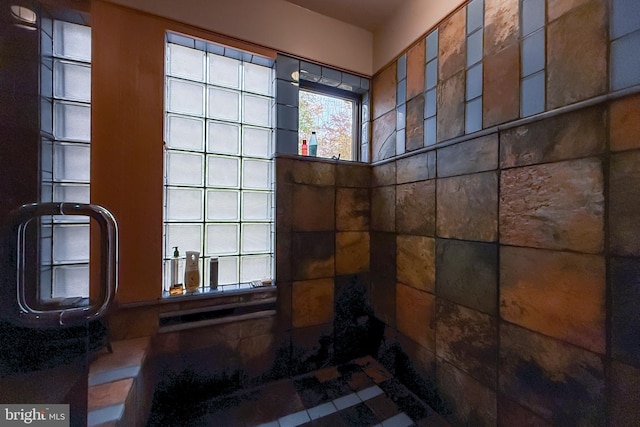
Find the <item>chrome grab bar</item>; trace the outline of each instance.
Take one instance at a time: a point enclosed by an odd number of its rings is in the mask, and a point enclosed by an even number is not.
[[[117,290],[117,255],[118,251],[117,230],[117,224],[112,214],[102,206],[91,204],[61,202],[59,203],[35,203],[23,205],[12,212],[12,220],[13,228],[17,230],[16,264],[17,270],[16,296],[19,309],[17,320],[24,325],[38,327],[71,325],[79,322],[92,320],[100,317],[105,314],[114,298]],[[88,216],[94,219],[99,224],[100,232],[100,280],[101,288],[100,297],[94,306],[90,302],[88,306],[74,306],[62,309],[39,309],[31,307],[26,296],[26,229],[29,223],[37,217],[50,215],[65,215]]]

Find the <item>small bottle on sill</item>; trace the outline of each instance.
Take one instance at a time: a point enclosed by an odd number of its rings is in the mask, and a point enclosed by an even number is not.
[[[308,156],[308,148],[306,139],[303,139],[302,144],[301,151],[301,155],[304,156]]]

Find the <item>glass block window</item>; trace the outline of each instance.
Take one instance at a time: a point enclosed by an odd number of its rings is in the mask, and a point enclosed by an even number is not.
[[[640,73],[637,72],[640,68],[640,53],[638,47],[640,44],[640,3],[636,0],[613,0],[612,4],[610,32],[611,46],[610,52],[611,58],[610,65],[611,63],[610,85],[612,90],[618,90],[640,84]]]
[[[40,202],[67,202],[90,203],[90,145],[91,123],[91,28],[84,25],[46,18],[42,18],[40,27],[41,39],[41,67],[40,80],[41,102],[41,163],[40,167],[41,185]],[[41,300],[56,298],[79,297],[89,297],[89,217],[75,216],[53,216],[40,218],[40,260]]]
[[[397,59],[397,72],[396,109],[397,116],[396,127],[396,156],[405,153],[406,129],[406,88],[407,84],[406,75],[407,77],[406,68],[406,53]]]
[[[426,37],[426,47],[425,86],[425,108],[424,115],[425,119],[424,128],[424,145],[428,146],[436,143],[436,135],[437,123],[436,119],[437,111],[437,94],[438,72],[438,29],[436,29]]]
[[[521,117],[527,117],[545,111],[545,43],[545,19],[546,13],[545,0],[521,0],[521,89]]]
[[[273,227],[274,200],[273,195],[274,73],[272,60],[218,45],[169,33],[166,41],[165,128],[164,287],[165,292],[170,286],[170,261],[175,246],[183,259],[187,250],[200,252],[200,291],[207,290],[210,282],[209,259],[218,258],[218,291],[251,288],[250,281],[273,277],[274,232]]]
[[[466,38],[467,45],[466,66],[465,120],[465,133],[471,133],[482,129],[482,116],[483,70],[482,66],[483,48],[484,0],[472,0],[467,6],[466,15],[467,13]]]

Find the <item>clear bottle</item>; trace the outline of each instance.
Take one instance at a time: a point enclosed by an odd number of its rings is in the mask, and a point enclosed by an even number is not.
[[[175,286],[179,284],[179,255],[178,246],[174,246],[173,256],[170,262],[170,274],[171,280],[170,285],[171,287]]]
[[[309,143],[309,156],[317,156],[318,143],[317,136],[315,131],[313,131],[310,138]]]

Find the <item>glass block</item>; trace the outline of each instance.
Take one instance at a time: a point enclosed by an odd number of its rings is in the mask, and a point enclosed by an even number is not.
[[[243,94],[243,123],[259,126],[270,127],[271,125],[271,107],[273,102],[272,98],[256,96],[247,94]]]
[[[209,66],[209,83],[220,86],[237,89],[240,89],[241,74],[241,61],[213,54],[208,54]]]
[[[204,85],[170,78],[168,80],[168,104],[167,109],[172,112],[188,114],[199,116],[204,115]]]
[[[204,120],[196,118],[172,115],[168,113],[166,120],[166,142],[168,148],[176,148],[190,150],[201,151],[204,145]]]
[[[435,116],[425,120],[424,143],[425,146],[429,146],[436,143],[436,131],[437,121]]]
[[[52,298],[82,297],[85,298],[89,297],[89,265],[82,265],[80,266],[57,266],[53,268],[53,275]]]
[[[521,14],[522,18],[522,35],[525,36],[545,26],[545,0],[522,0],[522,10]]]
[[[280,129],[284,129],[296,131],[298,130],[298,108],[289,106],[281,105],[277,105],[277,127]]]
[[[86,26],[55,20],[54,23],[54,52],[55,56],[91,62],[91,28]]]
[[[425,99],[425,117],[428,118],[436,115],[437,109],[437,92],[435,88],[426,92]]]
[[[206,243],[206,255],[209,256],[237,254],[239,249],[239,224],[207,224],[206,227],[207,232]]]
[[[41,119],[40,123],[40,127],[41,131],[50,134],[54,134],[54,126],[53,121],[54,113],[53,102],[50,98],[41,97],[40,100],[41,107],[40,114]]]
[[[271,158],[273,153],[272,144],[272,131],[269,129],[248,127],[244,125],[242,133],[242,155],[246,156],[266,158]]]
[[[467,101],[477,97],[482,94],[482,63],[480,63],[467,70],[466,79],[466,99]]]
[[[430,61],[438,57],[438,30],[437,28],[429,34],[426,39],[426,61]]]
[[[241,268],[240,282],[249,282],[255,280],[259,280],[267,278],[272,278],[271,268],[272,264],[272,257],[269,255],[263,255],[259,256],[244,256],[240,258]]]
[[[239,159],[237,158],[217,156],[208,156],[207,175],[207,185],[214,187],[224,187],[237,188],[239,185]]]
[[[225,285],[236,284],[239,282],[238,269],[238,264],[239,262],[238,257],[220,257],[218,261],[219,277],[218,281],[219,285]]]
[[[522,76],[524,77],[532,74],[545,68],[545,35],[544,28],[523,39],[522,44]]]
[[[166,213],[165,220],[170,221],[203,221],[203,190],[191,188],[168,188],[166,194]]]
[[[483,52],[483,33],[482,28],[472,34],[467,38],[467,66],[471,66],[482,60]]]
[[[242,184],[243,188],[252,189],[261,189],[266,190],[270,189],[271,183],[271,162],[263,160],[243,159],[243,173]]]
[[[50,183],[41,183],[40,190],[40,201],[45,202],[53,202],[53,185]]]
[[[611,43],[611,89],[618,90],[640,84],[640,31],[636,31]]]
[[[272,219],[272,214],[270,192],[262,192],[242,191],[242,221],[268,221]]]
[[[370,159],[369,158],[369,144],[367,143],[363,143],[361,147],[360,154],[360,161],[363,162],[368,163]]]
[[[612,3],[611,30],[611,39],[613,40],[635,31],[640,30],[640,5],[637,0],[613,0]]]
[[[273,89],[273,77],[271,68],[248,63],[244,63],[244,90],[250,92],[266,95],[272,95]]]
[[[91,135],[91,110],[88,105],[76,104],[61,102],[54,102],[54,134],[57,139],[89,142]]]
[[[299,106],[299,86],[287,81],[278,79],[276,82],[276,93],[277,103],[285,105],[294,106]]]
[[[167,157],[166,172],[168,185],[190,185],[201,186],[203,182],[203,155],[192,153],[184,153],[172,151],[167,151]]]
[[[401,105],[405,103],[406,101],[406,80],[401,80],[397,85],[396,105]]]
[[[484,0],[473,0],[467,4],[467,34],[470,34],[479,28],[483,26],[484,18]]]
[[[73,181],[88,182],[90,179],[90,146],[83,144],[70,144],[58,143],[54,145],[54,160],[53,165],[54,169],[53,174],[54,180],[59,181]]]
[[[227,190],[207,190],[207,221],[240,221],[239,208],[240,195],[239,191]]]
[[[396,108],[397,117],[396,118],[396,129],[400,130],[401,129],[405,129],[406,125],[406,104],[402,104]]]
[[[165,223],[165,245],[164,258],[169,258],[173,256],[173,247],[178,247],[180,254],[184,257],[186,251],[200,251],[202,244],[202,224],[177,224]]]
[[[208,117],[223,120],[238,122],[240,117],[240,94],[239,92],[212,87],[208,87]]]
[[[367,122],[362,124],[361,129],[361,139],[363,144],[366,144],[370,142],[370,133],[371,123]]]
[[[438,60],[436,59],[431,61],[426,65],[425,78],[425,86],[426,90],[434,88],[437,84],[438,74]]]
[[[521,85],[521,116],[526,117],[538,113],[543,112],[545,108],[545,75],[544,70],[522,80]]]
[[[247,254],[269,252],[271,251],[271,224],[250,224],[244,223],[242,226],[241,239],[242,237],[242,254]]]
[[[406,54],[404,54],[398,58],[397,63],[397,81],[400,81],[406,78]]]
[[[71,225],[55,225],[53,229],[53,263],[85,262],[89,262],[90,234],[90,227],[88,224],[78,225],[75,224]]]
[[[235,155],[240,155],[240,125],[236,124],[208,121],[207,146],[207,151],[213,153]]]
[[[53,185],[53,202],[58,202],[90,203],[90,185],[68,184],[61,184],[57,183]]]
[[[86,65],[57,60],[54,63],[54,93],[55,97],[70,100],[75,100],[79,101],[90,102],[91,98],[91,67]]]
[[[173,76],[180,77],[200,82],[204,82],[204,76],[205,52],[198,50],[174,44],[168,44],[167,74]]]
[[[465,133],[471,133],[482,129],[482,97],[481,97],[466,103],[465,122]]]
[[[403,129],[396,132],[396,155],[404,154],[406,149],[405,147],[406,139],[405,130]]]

